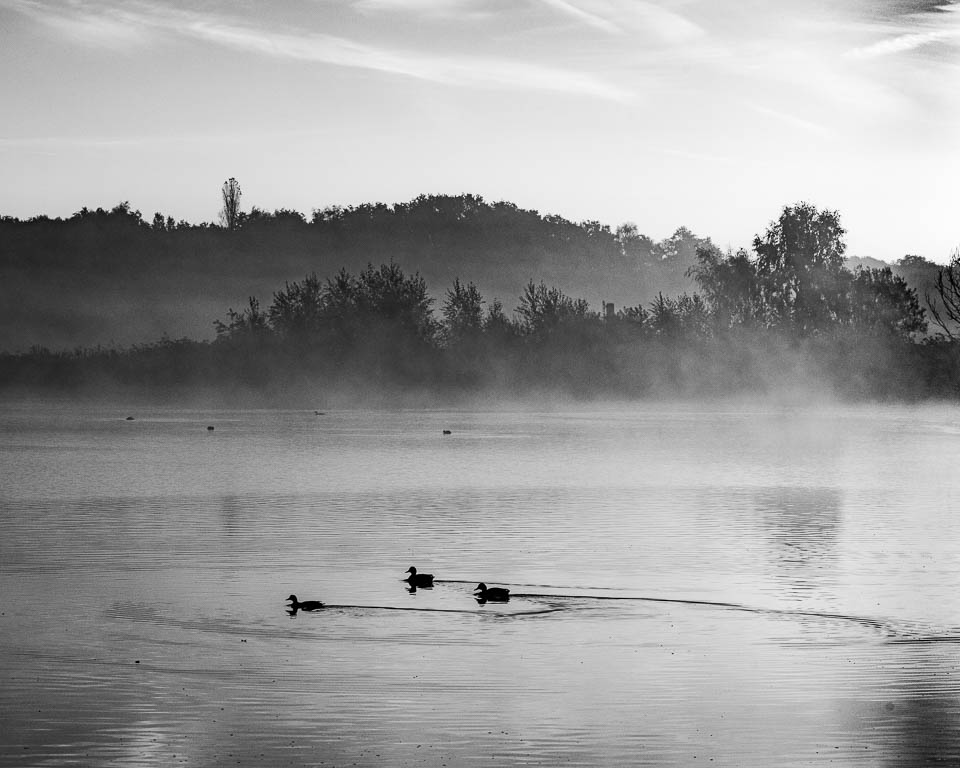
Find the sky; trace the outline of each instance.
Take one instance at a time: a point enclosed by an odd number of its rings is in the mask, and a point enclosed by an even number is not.
[[[747,247],[787,205],[802,201],[841,213],[849,254],[892,261],[912,253],[943,263],[960,244],[960,2],[954,0],[293,0],[271,3],[246,0],[0,0],[0,216],[68,216],[83,207],[111,207],[124,200],[150,220],[155,211],[195,223],[218,220],[221,184],[232,176],[242,185],[242,208],[313,210],[331,205],[404,202],[420,194],[473,194],[577,221],[596,220],[614,227],[628,221],[658,240],[682,225],[726,248]]]

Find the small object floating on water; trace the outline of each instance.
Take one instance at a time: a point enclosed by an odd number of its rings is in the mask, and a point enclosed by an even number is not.
[[[319,416],[325,415],[325,412],[317,410],[315,410],[314,413]]]
[[[500,587],[496,587],[488,588],[485,584],[481,582],[474,591],[477,600],[483,602],[487,601],[500,602],[505,602],[509,600],[509,589]]]
[[[207,431],[214,431],[215,427],[211,425],[212,426],[207,426]]]
[[[444,429],[442,433],[444,435],[448,435],[452,434],[452,431],[447,429]]]
[[[418,574],[416,567],[412,566],[406,572],[410,574],[406,581],[411,585],[415,587],[429,587],[433,586],[434,575],[430,574]]]
[[[135,420],[133,416],[127,416],[125,420],[131,421]]]
[[[288,607],[294,612],[298,610],[309,611],[319,610],[325,606],[321,601],[314,600],[298,601],[296,595],[291,594],[287,599],[292,604]]]

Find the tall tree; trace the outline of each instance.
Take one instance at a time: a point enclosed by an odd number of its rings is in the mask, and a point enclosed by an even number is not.
[[[241,214],[240,203],[242,192],[239,184],[235,178],[232,177],[223,183],[221,192],[223,204],[220,214],[220,218],[221,224],[230,230],[238,229]]]
[[[809,333],[833,324],[846,314],[845,302],[850,273],[844,267],[845,235],[837,212],[827,210],[821,211],[811,204],[801,202],[793,206],[785,206],[777,222],[772,222],[763,236],[756,236],[753,244],[757,257],[756,265],[765,307],[771,313],[773,322],[791,326],[800,333]]]

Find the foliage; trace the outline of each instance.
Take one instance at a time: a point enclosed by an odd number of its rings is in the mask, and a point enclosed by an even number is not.
[[[230,308],[228,311],[226,323],[218,320],[214,321],[215,328],[218,340],[233,340],[253,336],[261,336],[268,332],[268,315],[261,310],[259,300],[254,297],[249,297],[247,308],[238,312]]]
[[[241,218],[240,200],[242,195],[241,189],[239,184],[235,178],[232,177],[224,182],[221,190],[222,204],[220,215],[221,224],[229,230],[235,230],[240,226]]]
[[[935,285],[940,304],[939,308],[927,293],[927,303],[934,320],[948,338],[957,340],[960,323],[960,247],[953,252],[949,264],[938,271]]]
[[[843,258],[846,246],[842,239],[845,231],[841,226],[838,213],[829,210],[819,211],[815,206],[802,202],[792,206],[785,206],[778,220],[771,223],[765,233],[756,237],[753,244],[757,257],[755,265],[764,307],[774,323],[786,325],[803,334],[823,329],[839,321],[844,313],[843,301],[845,274]]]
[[[198,386],[221,392],[249,391],[276,398],[339,388],[351,397],[408,390],[453,396],[489,389],[510,394],[552,391],[578,396],[697,395],[766,390],[804,377],[851,397],[958,395],[960,348],[949,331],[960,321],[960,256],[940,272],[938,311],[947,336],[917,344],[927,325],[914,289],[891,268],[847,270],[839,215],[802,203],[784,208],[779,219],[754,240],[754,251],[722,252],[684,228],[657,244],[627,223],[614,232],[598,222],[575,223],[471,196],[422,196],[396,207],[379,204],[315,210],[310,222],[293,210],[239,214],[236,233],[219,227],[183,227],[157,213],[149,224],[125,202],[108,211],[84,209],[66,221],[1,221],[0,264],[13,274],[27,254],[63,268],[68,282],[77,278],[58,254],[66,241],[112,265],[104,274],[115,278],[121,267],[157,289],[165,272],[145,269],[143,252],[163,253],[165,268],[189,268],[207,246],[220,262],[213,274],[235,286],[249,286],[245,249],[261,248],[257,269],[292,269],[303,263],[285,250],[317,245],[348,256],[328,279],[313,270],[300,280],[283,282],[265,309],[253,295],[244,307],[214,321],[214,343],[163,340],[153,345],[53,353],[38,346],[24,354],[0,356],[0,386],[33,388],[39,382],[99,391],[107,381],[149,392]],[[522,264],[561,265],[550,275],[566,274],[568,260],[584,271],[634,292],[617,312],[595,313],[587,303],[544,279],[517,281],[524,286],[512,314],[498,298],[486,300],[479,284],[450,275],[436,316],[425,276],[405,270],[392,254],[425,253],[427,263],[447,265],[450,243],[459,243],[454,265],[462,269],[496,259],[508,277],[518,254],[535,254]],[[681,269],[698,292],[659,290],[645,296],[638,287],[624,287],[625,264],[634,276],[648,269]],[[358,269],[351,260],[360,252],[378,254],[386,250],[391,257],[377,266],[369,259]],[[925,271],[930,263],[906,256],[898,267]]]
[[[728,327],[736,325],[751,325],[763,315],[764,307],[757,270],[744,249],[723,257],[716,247],[698,247],[697,252],[697,264],[688,270],[702,291],[704,299],[711,309],[715,323],[721,327]]]
[[[441,309],[444,318],[446,337],[450,344],[457,345],[468,343],[477,338],[484,330],[484,321],[483,298],[475,284],[470,282],[465,285],[456,278],[451,289],[447,293],[447,297]]]
[[[754,240],[755,260],[742,250],[724,257],[714,248],[698,248],[698,263],[689,271],[700,287],[716,328],[755,327],[784,330],[799,337],[828,333],[849,325],[863,332],[892,334],[907,338],[925,333],[926,322],[915,291],[889,269],[859,268],[852,274],[844,265],[843,229],[835,212],[821,212],[807,203],[784,207],[781,218]]]
[[[921,308],[915,291],[909,287],[904,279],[893,274],[891,268],[877,269],[860,269],[855,272],[850,284],[849,302],[850,306],[850,322],[859,329],[900,336],[907,338],[925,333],[927,328],[924,309]]]
[[[587,317],[589,313],[589,306],[585,300],[568,297],[557,287],[547,287],[543,281],[536,285],[532,280],[527,283],[516,311],[520,317],[521,327],[525,333],[536,336],[540,336],[554,332],[563,325],[572,323]]]

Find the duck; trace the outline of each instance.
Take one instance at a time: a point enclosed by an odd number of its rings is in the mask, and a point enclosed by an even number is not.
[[[429,587],[433,586],[434,576],[431,574],[425,574],[417,573],[416,567],[412,566],[406,572],[410,574],[406,580],[411,586],[418,587]]]
[[[305,611],[311,611],[320,609],[324,607],[324,604],[320,601],[314,600],[310,600],[299,602],[296,596],[292,594],[286,599],[292,603],[289,607],[292,611],[302,610]]]
[[[480,582],[473,592],[480,594],[475,595],[478,600],[485,601],[500,601],[505,602],[509,600],[509,589],[500,587],[496,587],[488,588],[485,584]]]

